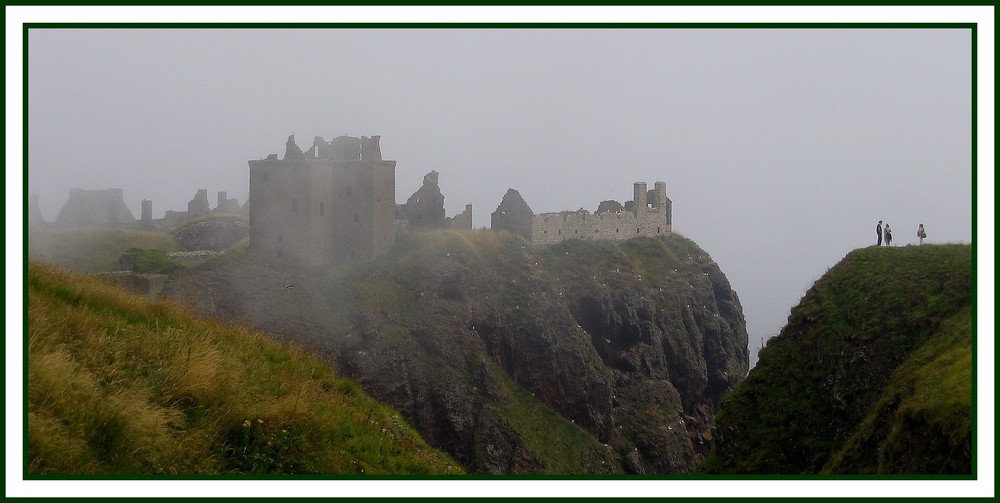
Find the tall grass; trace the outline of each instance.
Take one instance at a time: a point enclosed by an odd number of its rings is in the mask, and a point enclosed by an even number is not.
[[[366,397],[353,382],[337,377],[329,368],[292,347],[282,346],[247,328],[192,318],[187,309],[170,303],[149,301],[88,278],[77,277],[42,264],[28,264],[28,476],[106,474],[441,474],[462,472],[453,460],[428,446],[393,410]]]

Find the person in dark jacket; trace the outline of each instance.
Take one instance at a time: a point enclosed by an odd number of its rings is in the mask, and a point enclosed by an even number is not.
[[[877,246],[881,246],[882,245],[883,235],[882,222],[880,219],[876,227],[877,239]]]

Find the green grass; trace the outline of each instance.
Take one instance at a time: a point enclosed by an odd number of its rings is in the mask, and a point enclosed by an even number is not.
[[[555,412],[514,381],[495,362],[489,361],[490,365],[505,390],[508,399],[501,404],[501,414],[521,437],[534,458],[543,465],[539,473],[558,474],[612,473],[612,465],[617,463],[610,448]]]
[[[895,373],[879,400],[841,450],[834,454],[823,469],[822,473],[967,473],[971,470],[972,385],[971,308],[967,308],[943,323],[941,329],[919,348]]]
[[[394,410],[365,396],[354,383],[336,376],[328,367],[294,348],[278,344],[244,327],[193,318],[185,308],[166,302],[151,302],[89,278],[77,277],[45,265],[29,263],[28,276],[28,476],[116,474],[442,474],[463,472],[451,458],[429,447]]]
[[[971,349],[970,305],[972,296],[971,245],[926,245],[894,248],[872,247],[853,251],[815,283],[791,313],[786,328],[761,351],[759,363],[748,377],[723,403],[716,420],[716,449],[701,469],[714,473],[819,473],[827,470],[857,473],[967,473],[971,464],[967,450],[899,440],[927,437],[948,438],[946,445],[966,445],[971,434],[970,423],[962,420],[971,408]],[[948,460],[932,466],[920,464],[919,459]]]
[[[184,265],[170,258],[165,252],[155,249],[150,249],[146,250],[137,248],[131,248],[124,253],[132,259],[132,271],[145,274],[167,274],[185,269]]]
[[[33,260],[42,261],[67,268],[77,273],[90,273],[116,271],[120,269],[119,261],[121,254],[132,248],[147,249],[155,249],[165,252],[172,252],[180,249],[168,233],[125,229],[103,228],[53,229],[30,229],[28,236],[29,257]]]

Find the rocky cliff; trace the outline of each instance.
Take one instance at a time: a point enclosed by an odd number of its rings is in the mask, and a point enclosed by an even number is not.
[[[367,392],[399,409],[430,444],[451,454],[472,473],[687,473],[705,457],[712,442],[712,418],[722,397],[744,378],[748,366],[747,335],[739,301],[720,269],[706,253],[685,237],[639,238],[623,243],[571,241],[545,248],[533,248],[521,238],[504,232],[436,232],[403,234],[392,252],[367,266],[309,270],[245,254],[208,270],[181,273],[169,282],[164,293],[193,304],[202,313],[246,321],[279,339],[290,339],[317,352],[342,373],[358,381]]]

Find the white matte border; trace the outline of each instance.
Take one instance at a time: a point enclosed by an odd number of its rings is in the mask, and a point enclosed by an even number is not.
[[[6,70],[6,146],[7,342],[5,356],[6,388],[6,497],[152,496],[308,497],[510,497],[533,496],[566,497],[794,497],[994,497],[994,298],[994,77],[994,7],[844,7],[832,6],[788,7],[551,7],[277,7],[255,6],[225,7],[149,7],[5,6]],[[882,480],[647,480],[414,480],[272,481],[250,480],[195,481],[23,481],[23,370],[22,366],[23,302],[23,101],[23,23],[473,23],[977,23],[978,107],[977,233],[978,273],[978,421],[977,425],[978,481]]]

